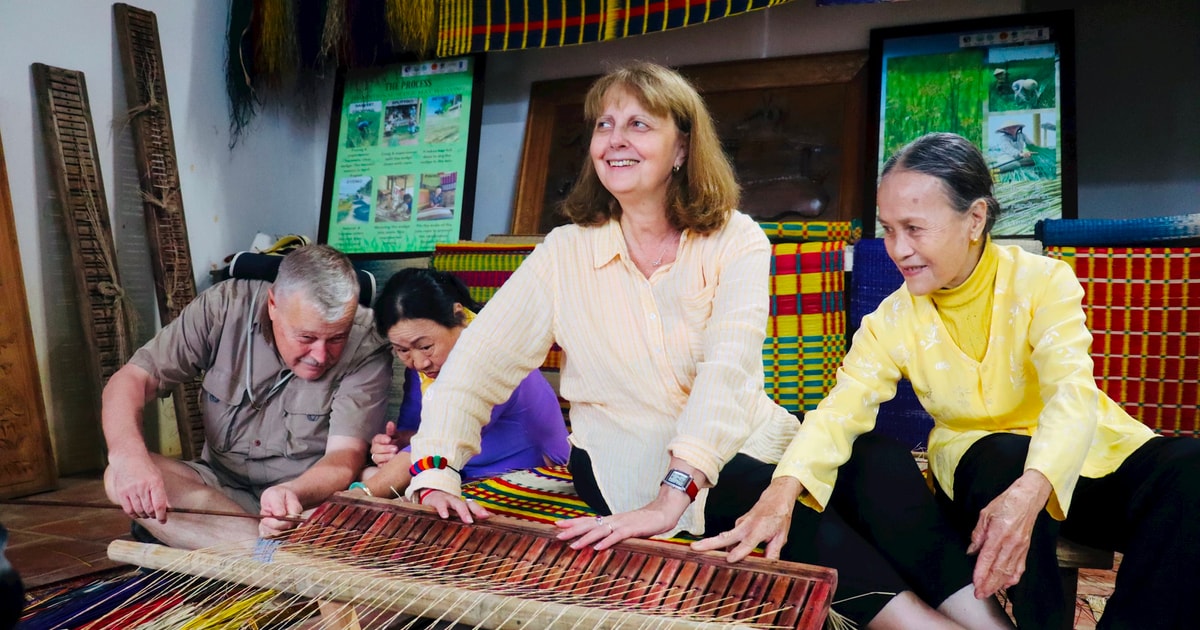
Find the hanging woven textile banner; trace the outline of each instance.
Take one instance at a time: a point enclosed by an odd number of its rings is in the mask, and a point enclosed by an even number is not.
[[[445,0],[440,9],[437,51],[438,57],[470,53],[564,46],[603,41],[685,27],[785,3],[792,0],[554,0],[543,2],[531,2],[527,0]]]

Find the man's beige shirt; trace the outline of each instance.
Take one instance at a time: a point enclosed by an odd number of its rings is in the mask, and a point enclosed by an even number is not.
[[[342,357],[319,380],[309,381],[292,377],[275,349],[267,309],[269,283],[255,280],[227,280],[203,292],[152,340],[136,352],[131,361],[159,379],[159,396],[166,397],[175,385],[203,374],[201,400],[206,440],[203,459],[226,478],[240,480],[257,495],[265,488],[299,476],[324,455],[329,435],[349,436],[367,441],[383,428],[392,370],[388,344],[374,331],[372,310],[359,306]]]

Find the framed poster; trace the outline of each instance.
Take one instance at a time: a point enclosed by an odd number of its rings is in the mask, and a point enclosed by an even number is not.
[[[354,259],[384,259],[426,255],[439,243],[449,243],[470,237],[482,100],[482,56],[470,56],[351,70],[339,69],[335,86],[318,241],[336,247]]]
[[[992,232],[993,236],[1032,237],[1035,224],[1042,219],[1075,218],[1077,211],[1073,34],[1073,15],[1069,10],[887,28],[870,31],[871,101],[877,123],[874,161],[870,160],[865,221],[866,234],[883,235],[876,225],[875,184],[887,158],[907,143],[924,134],[937,131],[958,133],[980,147],[992,169],[995,194],[1003,210]]]
[[[676,69],[694,83],[714,118],[723,147],[732,162],[742,189],[741,211],[763,222],[802,221],[847,221],[860,216],[865,132],[866,56],[863,50],[828,54],[724,62],[680,67]],[[569,192],[587,156],[592,124],[583,118],[583,100],[596,76],[535,82],[532,86],[511,230],[512,234],[544,234],[568,221],[557,208]]]

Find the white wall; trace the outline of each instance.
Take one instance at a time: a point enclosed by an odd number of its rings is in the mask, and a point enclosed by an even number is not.
[[[119,275],[136,302],[143,324],[143,340],[156,330],[156,309],[129,130],[115,135],[109,125],[127,108],[111,3],[94,0],[0,0],[0,131],[7,163],[22,264],[46,406],[61,473],[98,469],[102,464],[97,391],[88,382],[81,367],[84,339],[77,310],[69,249],[49,174],[30,66],[37,62],[84,72],[119,262]],[[208,286],[208,271],[228,254],[249,247],[256,232],[315,234],[323,173],[331,84],[316,96],[315,115],[304,116],[290,109],[258,116],[242,142],[230,152],[224,68],[228,0],[140,0],[134,5],[157,14],[187,226],[199,289]]]
[[[647,59],[674,66],[724,61],[868,49],[870,28],[1019,13],[1022,7],[1020,0],[916,0],[909,2],[819,7],[811,0],[795,0],[790,3],[697,26],[622,40],[563,48],[490,53],[487,60],[473,231],[473,238],[479,240],[489,234],[509,232],[531,83],[537,81],[603,73],[605,64],[628,59]]]
[[[1148,0],[1142,3],[1125,0],[1029,0],[1030,11],[1074,9],[1076,31],[1077,121],[1080,218],[1130,218],[1200,213],[1200,76],[1200,3],[1195,0]]]

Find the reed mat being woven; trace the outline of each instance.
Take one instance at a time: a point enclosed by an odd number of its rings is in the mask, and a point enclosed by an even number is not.
[[[730,566],[721,554],[692,552],[683,546],[630,539],[607,551],[573,550],[556,538],[557,528],[496,516],[472,525],[439,518],[431,507],[338,495],[319,508],[304,525],[278,540],[242,543],[193,552],[116,540],[109,548],[110,558],[159,570],[149,587],[158,594],[170,594],[171,602],[146,605],[110,627],[143,627],[143,609],[147,617],[195,604],[189,599],[194,590],[206,590],[206,605],[226,599],[238,602],[208,615],[225,619],[240,615],[237,627],[274,627],[310,610],[311,601],[337,602],[376,613],[369,627],[389,627],[399,619],[418,618],[434,627],[445,622],[483,628],[819,628],[828,613],[829,602],[836,585],[836,572],[825,568],[753,558]],[[231,585],[216,593],[214,580]],[[260,617],[252,620],[244,614],[253,608]]]

